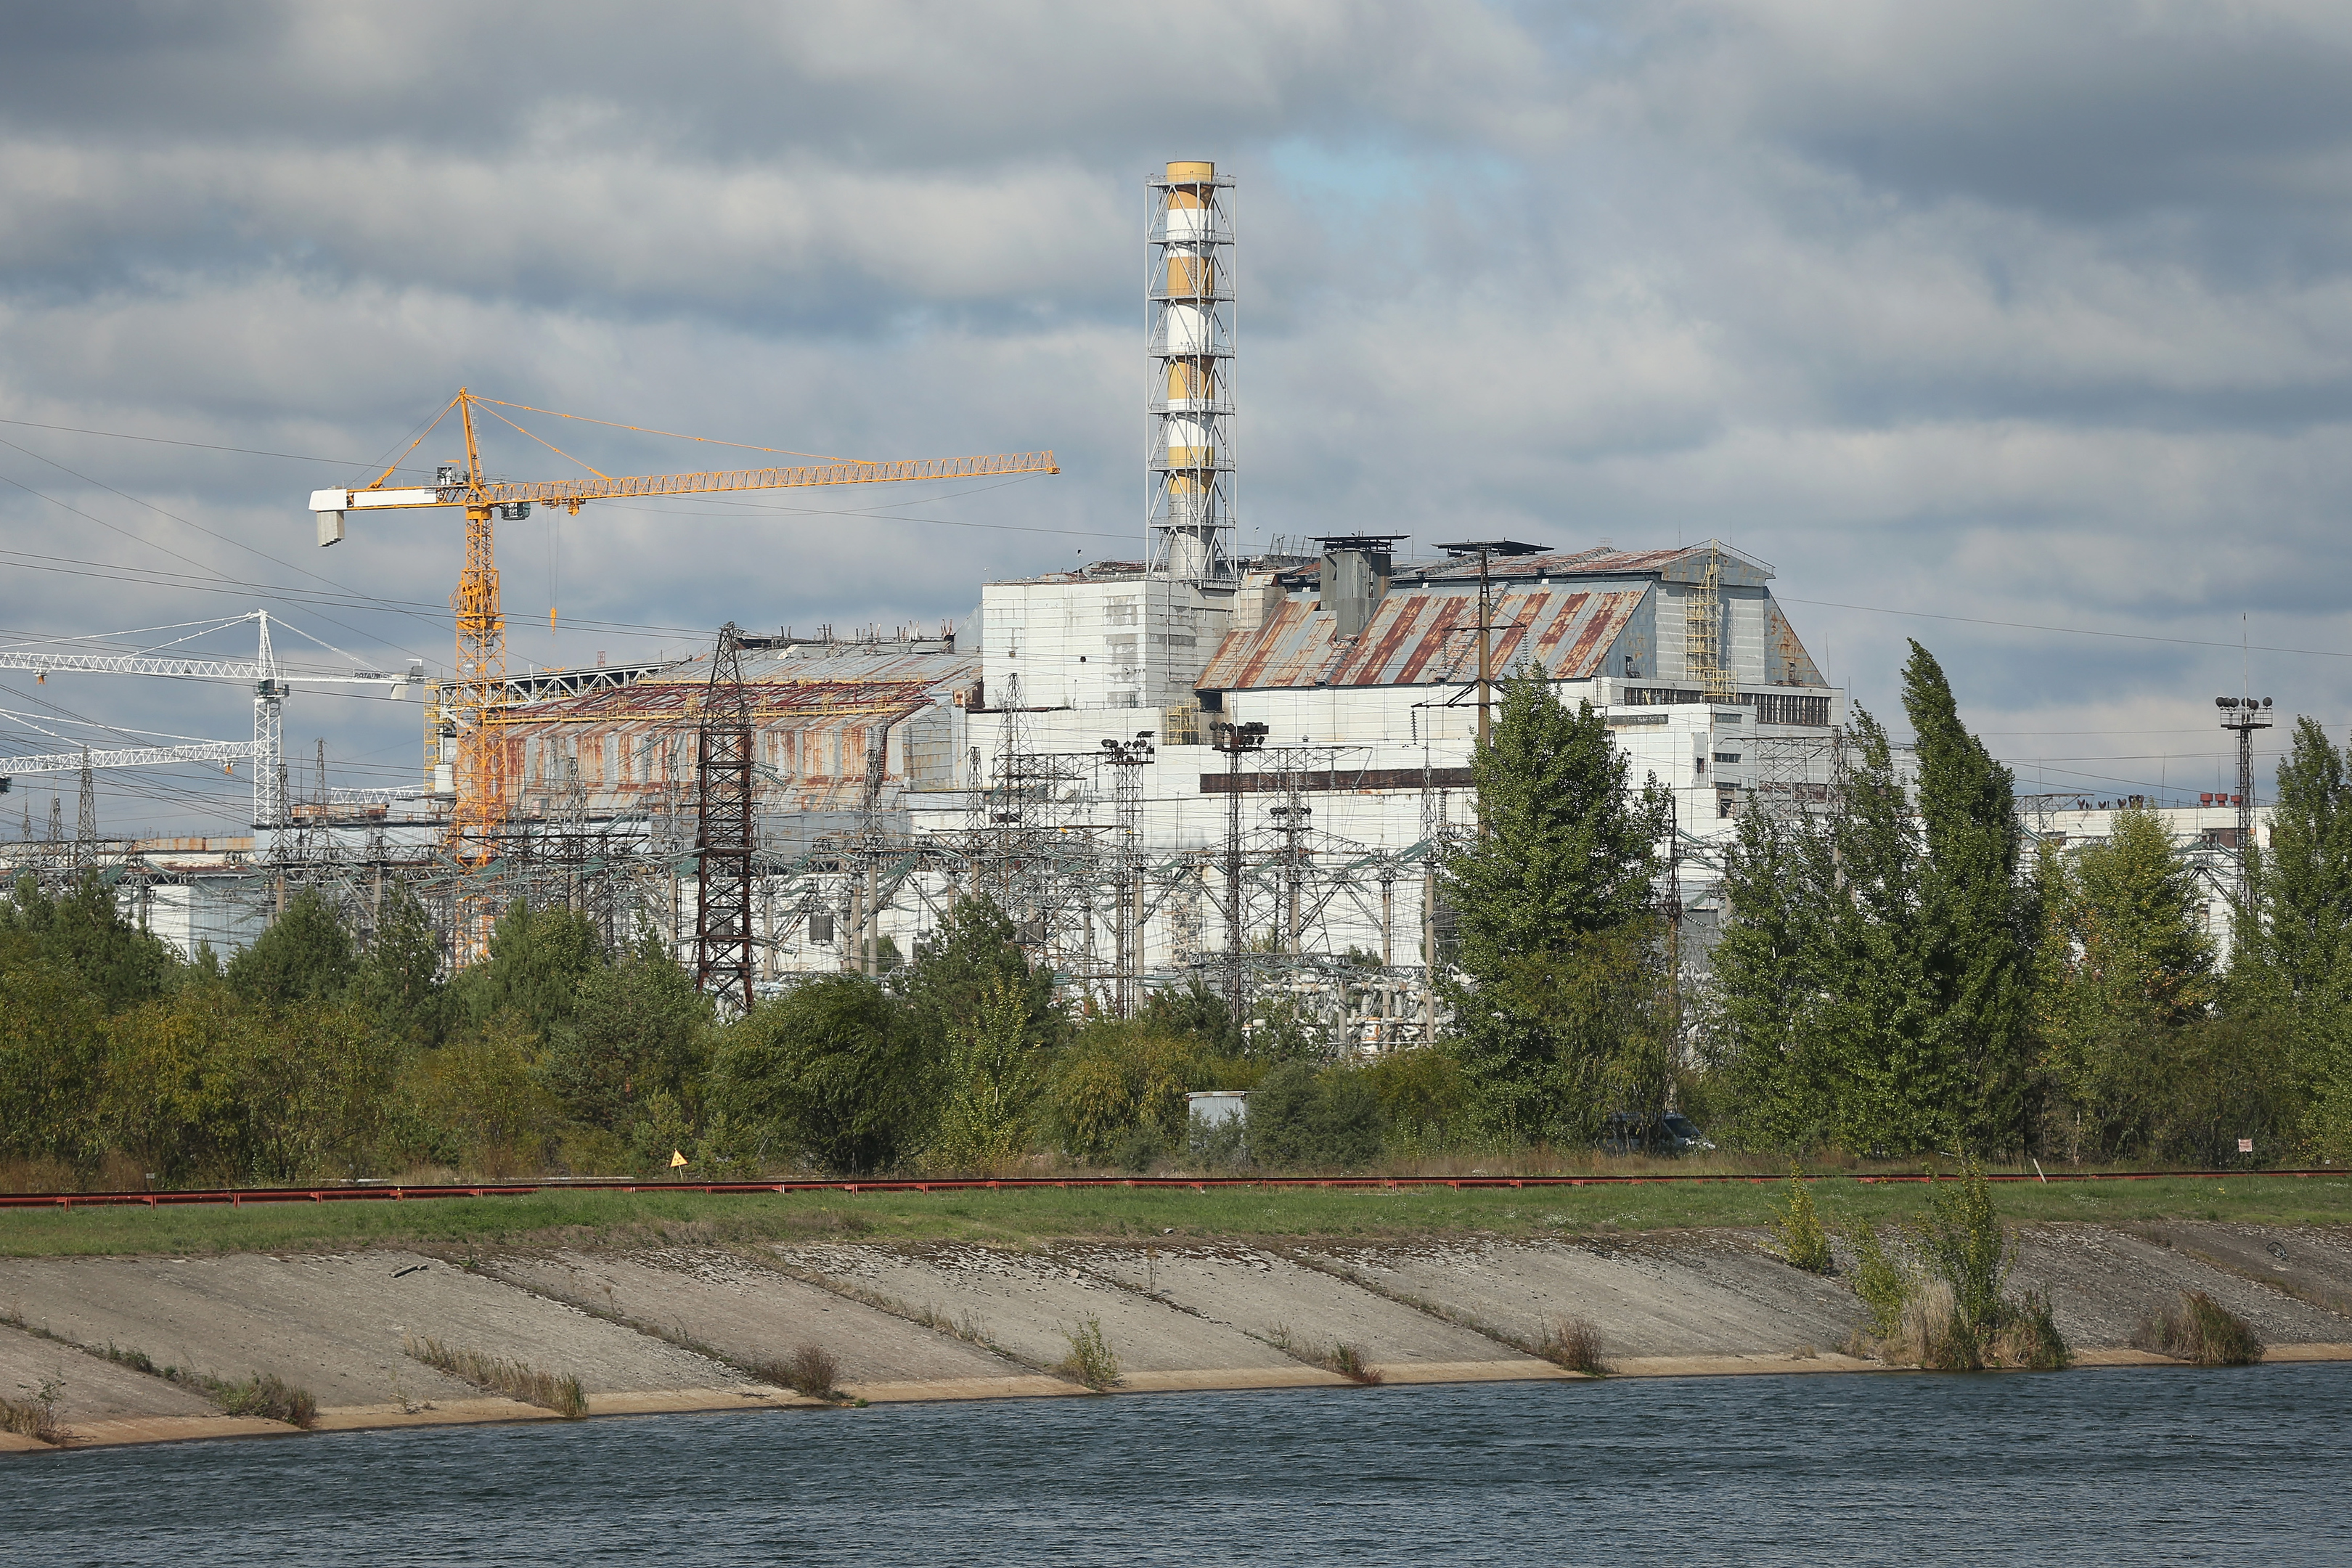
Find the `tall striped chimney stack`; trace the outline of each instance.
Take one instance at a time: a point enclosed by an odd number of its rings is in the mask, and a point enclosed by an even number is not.
[[[1234,349],[1234,235],[1230,214],[1231,176],[1219,176],[1212,162],[1177,161],[1150,181],[1149,352],[1152,359],[1150,527],[1153,574],[1200,584],[1232,584],[1236,578],[1234,504],[1232,363]]]

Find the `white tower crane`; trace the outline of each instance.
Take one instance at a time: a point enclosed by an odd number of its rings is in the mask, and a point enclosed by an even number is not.
[[[249,660],[156,652],[134,655],[83,654],[47,648],[0,649],[0,668],[32,669],[44,681],[49,672],[129,674],[173,679],[230,679],[252,683],[255,736],[246,754],[253,758],[253,818],[256,827],[280,827],[289,820],[282,776],[282,703],[290,688],[299,685],[384,685],[389,696],[421,689],[424,679],[423,661],[414,659],[404,673],[357,668],[345,673],[288,670],[276,660],[270,637],[268,612],[257,610],[225,621],[203,624],[207,630],[250,620],[258,624],[257,657]],[[153,758],[157,761],[229,760],[215,751],[204,757]],[[27,765],[19,772],[49,771]]]

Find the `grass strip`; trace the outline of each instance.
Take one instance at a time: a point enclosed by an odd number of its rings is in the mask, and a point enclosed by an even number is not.
[[[974,1243],[1003,1246],[1175,1236],[1377,1241],[1447,1235],[1590,1237],[1698,1227],[1766,1226],[1786,1195],[1784,1181],[1509,1190],[1148,1189],[1036,1189],[1003,1192],[736,1194],[561,1191],[508,1197],[233,1207],[113,1207],[0,1210],[0,1256],[171,1255],[409,1246],[516,1246],[712,1245],[830,1239]],[[2279,1226],[2352,1224],[2352,1173],[2303,1178],[2173,1177],[2098,1184],[2012,1184],[1999,1192],[2003,1220],[2015,1224],[2071,1220],[2112,1224],[2204,1220]],[[1924,1184],[1873,1184],[1833,1175],[1806,1184],[1825,1225],[1897,1223],[1923,1210],[1928,1191]]]
[[[473,1349],[449,1346],[429,1337],[404,1335],[404,1350],[411,1357],[486,1390],[552,1411],[567,1419],[580,1419],[588,1414],[587,1402],[577,1376],[551,1373],[520,1362],[499,1358]]]

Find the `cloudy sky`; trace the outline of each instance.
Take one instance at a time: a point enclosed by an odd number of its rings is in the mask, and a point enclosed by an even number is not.
[[[1909,636],[1943,657],[1970,717],[2032,788],[2195,792],[2224,782],[2211,699],[2244,679],[2342,733],[2352,713],[2343,521],[2352,447],[2352,7],[2300,0],[1930,5],[1810,0],[1570,5],[1092,4],[170,4],[12,5],[0,89],[0,641],[98,633],[149,646],[259,606],[362,660],[447,666],[461,520],[438,511],[362,523],[331,552],[310,544],[310,489],[372,477],[460,386],[541,408],[807,452],[882,458],[1055,448],[1058,479],[807,493],[750,507],[683,500],[505,526],[499,545],[517,665],[676,649],[716,625],[931,624],[970,609],[981,578],[1133,552],[1144,502],[1143,176],[1168,158],[1213,158],[1240,181],[1240,497],[1246,532],[1507,533],[1559,545],[1725,541],[1764,558],[1823,668],[1885,713]],[[127,733],[237,738],[250,720],[236,689],[0,672],[11,750]],[[404,783],[417,759],[416,705],[308,693],[288,706],[289,756],[325,738],[336,784]],[[102,805],[108,832],[231,831],[245,784],[186,771],[115,775]],[[608,472],[705,466],[709,450],[517,416]],[[488,460],[519,479],[565,473],[554,456],[500,427]],[[21,780],[0,834],[47,812],[50,781]],[[249,627],[188,646],[250,651]]]

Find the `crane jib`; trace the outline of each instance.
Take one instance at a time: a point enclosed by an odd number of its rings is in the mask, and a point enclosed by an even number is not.
[[[801,467],[467,486],[314,491],[310,508],[315,512],[465,505],[499,506],[525,502],[561,503],[604,499],[1029,474],[1059,473],[1052,451],[957,458],[888,462],[843,462]]]

